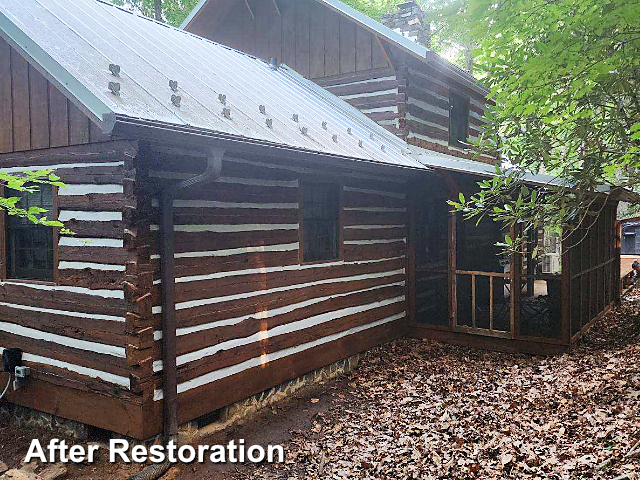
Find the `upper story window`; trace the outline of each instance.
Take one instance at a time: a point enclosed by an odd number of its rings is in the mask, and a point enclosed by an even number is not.
[[[449,107],[450,109],[449,144],[460,148],[464,148],[468,138],[469,104],[469,99],[457,93],[450,91]]]
[[[302,262],[313,262],[330,260],[339,258],[339,244],[340,240],[339,223],[340,199],[340,187],[336,184],[304,182],[301,187],[302,191],[302,223],[301,228],[302,258]]]
[[[6,263],[6,277],[12,279],[54,281],[54,231],[53,227],[37,225],[25,218],[6,214],[6,235],[5,239]],[[38,185],[38,190],[34,192],[17,192],[21,199],[16,206],[27,210],[32,207],[39,207],[47,210],[47,217],[53,220],[53,188],[49,185]]]

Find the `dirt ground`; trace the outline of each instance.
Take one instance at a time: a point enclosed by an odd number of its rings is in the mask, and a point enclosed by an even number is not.
[[[596,324],[574,352],[551,358],[495,353],[406,338],[367,352],[355,372],[301,392],[243,424],[199,440],[198,444],[222,444],[243,438],[246,445],[282,444],[287,458],[284,464],[182,465],[172,468],[162,480],[277,479],[337,478],[387,479],[588,479],[635,479],[640,471],[640,450],[633,452],[640,438],[640,290],[634,290],[620,306]],[[48,433],[0,428],[0,459],[13,466],[18,464],[34,435],[52,436]],[[104,455],[98,464],[71,466],[68,479],[120,480],[141,467],[108,464]]]

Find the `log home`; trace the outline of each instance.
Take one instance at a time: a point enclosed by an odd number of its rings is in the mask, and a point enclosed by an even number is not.
[[[488,92],[475,78],[429,49],[429,33],[418,5],[412,1],[401,3],[397,12],[384,18],[387,27],[338,0],[201,0],[182,25],[185,30],[267,60],[281,61],[357,108],[378,123],[413,145],[463,158],[472,158],[464,145],[479,136]],[[492,162],[491,158],[482,156],[481,161]]]
[[[6,396],[10,402],[140,439],[175,434],[179,424],[208,417],[211,412],[383,342],[409,334],[492,348],[549,353],[568,349],[593,320],[618,298],[617,266],[619,251],[610,248],[615,195],[598,194],[603,211],[597,227],[576,235],[580,249],[562,250],[562,270],[540,279],[529,257],[500,258],[493,245],[502,233],[495,224],[469,225],[447,211],[446,197],[476,190],[476,180],[492,175],[492,166],[414,147],[355,108],[289,68],[266,61],[96,0],[0,0],[0,168],[7,172],[49,167],[68,185],[24,196],[22,205],[43,206],[75,232],[74,236],[21,222],[3,214],[0,250],[0,349],[19,349],[32,375]],[[525,181],[543,188],[552,179],[531,175]],[[540,280],[555,294],[541,295]]]

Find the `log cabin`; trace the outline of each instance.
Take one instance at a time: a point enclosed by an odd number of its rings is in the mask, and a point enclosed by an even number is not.
[[[0,0],[0,168],[6,172],[46,168],[56,172],[67,186],[23,196],[21,205],[42,206],[74,232],[70,235],[0,216],[0,350],[19,349],[31,373],[20,389],[8,391],[7,401],[138,439],[175,435],[178,425],[204,418],[225,406],[392,339],[412,335],[489,348],[546,353],[566,350],[619,297],[619,283],[613,279],[620,251],[608,247],[617,196],[600,193],[598,228],[587,228],[572,241],[581,247],[561,251],[562,269],[543,278],[525,254],[502,259],[494,245],[503,232],[490,222],[476,228],[448,211],[446,197],[476,190],[476,181],[492,175],[493,166],[414,145],[351,104],[289,68],[145,18],[99,0]],[[543,189],[551,179],[533,174],[524,180]],[[552,294],[540,293],[541,281]]]

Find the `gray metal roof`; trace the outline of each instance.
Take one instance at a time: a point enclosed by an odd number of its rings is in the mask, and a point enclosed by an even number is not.
[[[436,169],[446,170],[453,172],[478,175],[478,176],[493,177],[496,173],[495,166],[486,163],[468,160],[444,154],[438,152],[421,149],[417,154],[418,160],[424,165]],[[523,179],[525,182],[542,186],[569,186],[562,178],[551,176],[552,175],[527,173]]]
[[[0,34],[46,76],[107,131],[122,117],[225,134],[234,138],[247,139],[319,153],[392,165],[425,169],[411,154],[406,143],[346,103],[331,95],[286,67],[273,68],[262,60],[103,2],[93,0],[0,0]],[[114,95],[109,89],[109,82],[120,83],[120,95]],[[110,72],[110,63],[120,66],[119,77]],[[172,95],[180,96],[180,106],[173,105]],[[177,93],[170,88],[170,81],[178,81]]]

